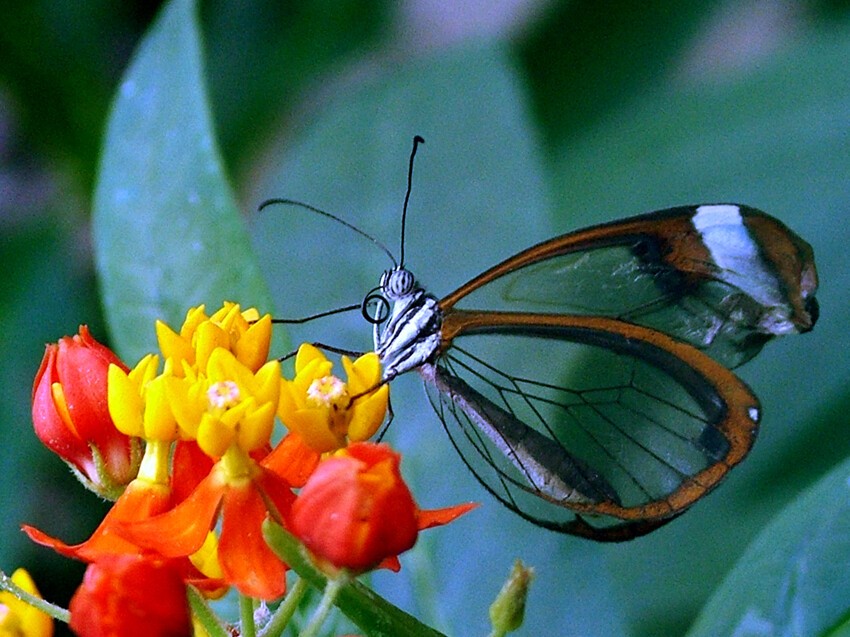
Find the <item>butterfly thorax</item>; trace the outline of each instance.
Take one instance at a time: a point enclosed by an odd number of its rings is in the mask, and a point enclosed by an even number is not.
[[[381,362],[384,381],[388,381],[400,374],[418,367],[432,359],[439,350],[441,342],[440,330],[442,317],[437,299],[418,285],[413,275],[401,265],[382,274],[380,285],[381,296],[391,306],[388,318],[382,322],[376,321],[374,325],[374,345]]]

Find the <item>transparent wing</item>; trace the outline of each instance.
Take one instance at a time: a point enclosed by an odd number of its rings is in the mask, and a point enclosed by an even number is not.
[[[755,437],[759,409],[757,399],[735,375],[694,348],[655,331],[600,317],[526,317],[506,315],[466,315],[460,311],[446,318],[459,337],[436,365],[421,368],[431,401],[458,452],[482,484],[506,506],[542,526],[599,540],[622,540],[648,532],[675,517],[711,489],[747,453]]]
[[[814,297],[817,281],[810,247],[778,221],[754,209],[732,205],[679,207],[573,232],[532,247],[485,272],[441,301],[442,310],[458,308],[609,316],[657,329],[691,344],[732,368],[756,355],[766,341],[776,335],[809,330],[817,318]],[[702,214],[700,230],[693,223]]]

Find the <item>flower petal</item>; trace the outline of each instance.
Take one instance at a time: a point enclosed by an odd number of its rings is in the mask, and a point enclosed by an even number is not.
[[[105,555],[124,553],[139,553],[139,547],[118,533],[123,525],[149,519],[166,511],[171,504],[171,493],[168,488],[141,480],[135,480],[128,485],[123,494],[114,504],[90,538],[81,544],[69,545],[38,530],[23,524],[22,529],[34,542],[51,548],[64,556],[89,562],[94,561]]]
[[[267,402],[272,403],[276,408],[279,403],[281,391],[281,370],[279,361],[273,360],[263,365],[256,373],[254,377],[254,385],[253,392],[258,402],[262,403]]]
[[[190,363],[194,363],[195,357],[195,353],[191,345],[191,342],[183,338],[171,329],[168,325],[158,319],[155,324],[156,332],[159,348],[165,358],[169,358],[179,363],[186,361]],[[181,367],[178,363],[177,368]]]
[[[172,461],[172,485],[174,502],[179,503],[186,499],[211,471],[214,464],[213,460],[201,450],[196,441],[178,441],[175,446]]]
[[[214,417],[205,413],[202,417],[196,435],[196,439],[199,446],[204,452],[212,458],[217,459],[224,455],[236,436],[235,430],[227,425],[222,419]]]
[[[268,444],[274,426],[275,412],[275,404],[266,402],[243,417],[238,430],[237,437],[239,446],[249,452],[262,447]]]
[[[330,411],[323,408],[308,408],[298,410],[289,414],[284,422],[285,426],[292,432],[298,434],[305,443],[316,451],[321,453],[338,449],[345,444],[345,440],[331,430]]]
[[[376,391],[355,401],[354,405],[350,410],[352,415],[348,427],[348,438],[353,442],[364,441],[374,435],[384,421],[386,416],[389,398],[389,385],[385,384]]]
[[[132,555],[113,555],[89,565],[82,583],[70,602],[70,626],[74,634],[89,637],[119,635],[123,637],[148,637],[152,635],[175,637],[191,637],[192,625],[186,591],[181,572],[174,563],[151,558]]]
[[[189,378],[179,378],[175,376],[168,376],[163,379],[167,399],[174,418],[184,437],[194,439],[197,435],[197,429],[205,409],[204,401],[201,395],[205,388],[205,383]]]
[[[224,495],[222,529],[219,544],[219,560],[225,580],[234,586],[244,595],[265,600],[273,600],[283,595],[286,588],[286,566],[271,550],[262,536],[261,526],[267,514],[266,506],[257,490],[250,483],[243,487],[230,487]]]
[[[293,487],[298,488],[303,486],[318,464],[321,454],[305,443],[297,433],[289,433],[262,461],[262,466],[268,469],[285,480]]]
[[[375,352],[367,352],[352,363],[347,357],[342,357],[342,363],[347,375],[349,390],[352,396],[374,388],[381,381],[381,369],[379,357]]]
[[[236,343],[233,348],[237,358],[240,362],[253,371],[257,371],[265,364],[268,359],[272,327],[271,316],[267,314],[252,324]]]
[[[187,342],[191,342],[194,334],[198,326],[208,318],[205,312],[205,305],[202,304],[187,311],[186,317],[181,327],[180,334]]]
[[[417,525],[419,530],[423,530],[447,524],[464,514],[477,507],[479,503],[466,503],[458,505],[438,509],[424,510],[419,510],[417,514]]]
[[[189,556],[202,546],[208,532],[213,526],[226,487],[218,470],[214,469],[198,486],[189,497],[174,508],[160,515],[138,522],[120,525],[117,530],[127,539],[136,545],[156,551],[167,557]]]
[[[58,350],[57,345],[48,345],[40,368],[36,376],[33,389],[32,416],[36,434],[48,448],[64,459],[75,460],[81,470],[93,473],[93,464],[90,459],[91,454],[87,443],[80,438],[75,429],[66,408],[58,406],[55,386],[61,387],[56,370],[56,357]]]
[[[386,446],[355,443],[331,457],[324,459],[302,489],[287,519],[287,526],[316,557],[319,565],[328,564],[358,573],[373,568],[387,558],[412,548],[417,537],[416,506],[398,471],[399,456]]]
[[[194,341],[197,367],[201,370],[205,370],[207,366],[209,358],[213,352],[219,349],[224,349],[229,347],[229,338],[225,331],[218,325],[210,321],[207,321],[200,324],[197,328]]]
[[[144,436],[144,430],[142,417],[143,409],[143,403],[138,387],[124,370],[115,365],[110,365],[107,378],[109,412],[118,430],[127,435],[139,437]]]
[[[144,437],[149,440],[168,441],[176,440],[178,433],[177,422],[172,411],[167,390],[167,376],[162,375],[155,378],[148,383],[146,390],[146,396],[143,420],[144,424]]]
[[[312,344],[304,343],[299,348],[296,356],[295,367],[296,375],[300,374],[309,364],[315,361],[320,363],[328,361],[322,352]]]

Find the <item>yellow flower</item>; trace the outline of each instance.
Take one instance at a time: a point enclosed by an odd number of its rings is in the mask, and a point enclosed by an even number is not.
[[[51,637],[53,633],[53,621],[49,616],[15,597],[11,592],[3,591],[0,595],[0,637]],[[19,568],[11,576],[11,581],[26,592],[39,598],[41,597],[29,573],[24,568]]]
[[[381,371],[378,355],[371,351],[353,362],[343,356],[342,361],[348,380],[344,382],[332,374],[332,364],[317,348],[305,343],[299,349],[295,364],[296,375],[292,381],[283,378],[278,414],[285,425],[292,431],[300,435],[306,444],[322,453],[346,446],[348,441],[364,441],[378,430],[386,415],[389,392],[388,384],[381,384]]]
[[[157,322],[157,338],[165,361],[162,373],[157,374],[160,358],[152,354],[146,356],[128,374],[116,366],[110,366],[108,382],[109,408],[119,430],[150,441],[169,442],[179,438],[196,440],[207,454],[216,459],[222,456],[231,444],[236,444],[247,453],[269,443],[280,392],[280,364],[276,361],[267,362],[271,336],[271,316],[260,317],[256,309],[241,310],[238,304],[226,302],[221,309],[208,317],[201,306],[189,310],[179,334],[162,322]]]
[[[177,440],[177,424],[167,400],[166,391],[166,378],[172,375],[170,361],[166,361],[166,368],[163,374],[156,375],[160,357],[148,353],[128,374],[116,365],[110,365],[108,376],[108,404],[110,413],[119,431],[129,435],[164,442]]]
[[[269,444],[280,393],[280,363],[276,360],[267,362],[255,372],[239,361],[232,351],[217,347],[209,355],[206,368],[195,373],[192,369],[185,378],[170,377],[167,381],[167,398],[184,438],[195,439],[206,454],[215,459],[220,458],[233,443],[248,453]]]
[[[255,307],[242,311],[237,303],[225,302],[222,308],[207,318],[204,305],[189,310],[179,334],[162,322],[157,320],[156,329],[160,349],[166,359],[173,359],[175,375],[181,375],[186,366],[204,369],[212,352],[219,347],[230,350],[243,365],[255,372],[268,360],[272,326],[271,316],[267,314],[261,318]]]

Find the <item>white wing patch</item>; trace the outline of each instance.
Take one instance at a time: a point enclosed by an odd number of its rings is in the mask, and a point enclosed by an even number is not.
[[[784,301],[784,294],[779,280],[767,267],[744,222],[739,205],[699,205],[692,219],[693,226],[699,233],[714,262],[721,271],[720,278],[741,290],[765,308],[758,325],[764,332],[779,335],[797,332],[791,319],[792,309]]]

